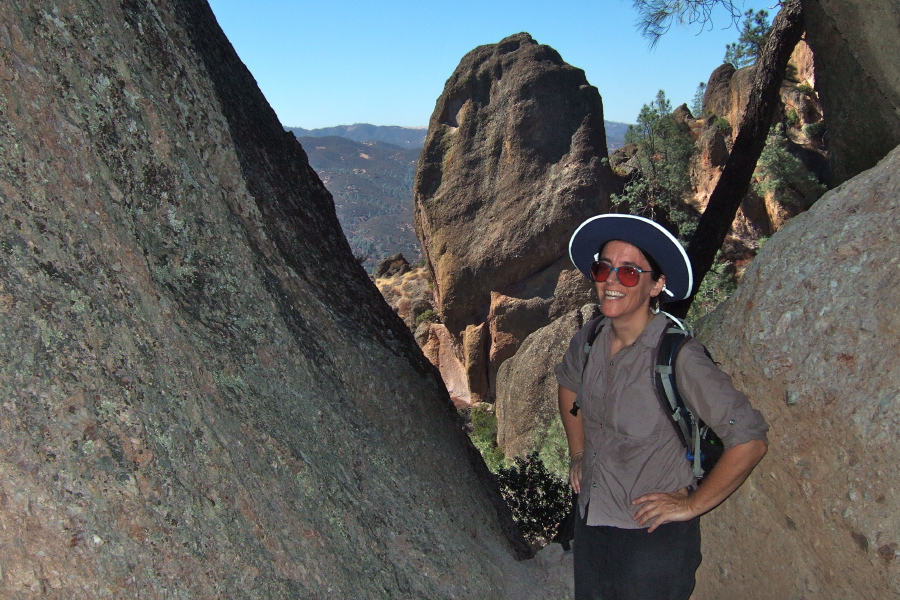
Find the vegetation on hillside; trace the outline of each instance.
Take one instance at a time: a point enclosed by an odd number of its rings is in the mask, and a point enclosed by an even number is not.
[[[661,89],[654,101],[643,106],[637,118],[637,125],[630,126],[625,141],[636,146],[635,156],[627,163],[630,171],[623,193],[610,198],[619,211],[644,216],[676,225],[683,240],[689,239],[695,225],[697,216],[685,202],[692,189],[690,173],[690,162],[697,149],[687,124],[678,121],[672,113],[672,106]]]
[[[336,213],[353,252],[369,273],[383,257],[399,253],[414,261],[421,257],[421,247],[415,235],[413,224],[413,182],[419,149],[406,149],[381,142],[360,142],[333,136],[329,137],[303,137],[299,139],[308,155],[310,163],[334,198]]]

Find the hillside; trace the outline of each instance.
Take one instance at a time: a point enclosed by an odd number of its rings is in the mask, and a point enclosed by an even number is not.
[[[299,141],[306,151],[311,165],[333,196],[338,218],[355,256],[363,259],[363,267],[370,272],[381,258],[402,252],[411,262],[419,259],[421,250],[413,229],[412,202],[412,185],[419,149],[405,148],[377,141],[360,142],[341,137],[299,137]]]
[[[361,123],[351,125],[343,125],[309,130],[297,127],[288,127],[287,130],[293,133],[298,137],[325,137],[338,136],[360,142],[366,142],[375,141],[388,143],[404,148],[422,148],[428,128],[423,127],[380,126]]]
[[[368,124],[354,124],[314,129],[306,129],[298,127],[287,127],[286,130],[291,132],[299,138],[306,137],[312,137],[316,138],[337,136],[360,142],[379,141],[399,146],[403,148],[421,148],[424,144],[427,131],[427,127],[380,126]],[[630,124],[608,121],[604,121],[606,132],[608,149],[611,151],[624,145],[624,136]]]

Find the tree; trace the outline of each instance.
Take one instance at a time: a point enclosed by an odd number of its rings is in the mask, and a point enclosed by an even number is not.
[[[774,20],[770,35],[762,49],[756,62],[747,105],[726,164],[687,248],[687,253],[694,270],[694,289],[689,299],[669,305],[671,313],[681,317],[686,314],[703,278],[713,265],[716,254],[721,247],[750,184],[757,163],[765,145],[770,126],[779,103],[779,89],[792,51],[801,38],[804,28],[801,0],[787,0]]]
[[[689,166],[690,160],[696,149],[688,127],[674,118],[671,105],[664,92],[660,89],[654,101],[643,106],[637,119],[637,125],[630,125],[624,140],[628,143],[637,145],[637,150],[632,160],[633,170],[622,194],[611,196],[613,204],[627,212],[660,219],[678,226],[680,235],[687,238],[692,231],[697,216],[684,212],[683,200],[691,189]]]
[[[701,81],[699,83],[693,99],[691,107],[692,115],[696,118],[701,118],[703,111],[703,100],[707,85],[706,83]]]
[[[769,35],[761,49],[755,64],[749,99],[741,123],[735,125],[737,133],[727,162],[686,250],[694,271],[694,289],[689,299],[668,305],[671,313],[677,316],[686,315],[702,280],[713,264],[716,256],[730,228],[742,200],[747,191],[758,160],[765,144],[769,128],[779,101],[779,88],[787,67],[788,58],[804,32],[802,0],[786,0],[775,18]],[[634,0],[634,5],[642,17],[638,26],[653,46],[676,19],[679,23],[710,23],[714,6],[722,6],[736,23],[741,15],[733,0]]]
[[[769,35],[771,28],[768,19],[769,13],[765,10],[761,10],[755,13],[749,9],[744,15],[744,20],[738,41],[731,44],[727,44],[724,62],[730,63],[737,69],[754,64]]]

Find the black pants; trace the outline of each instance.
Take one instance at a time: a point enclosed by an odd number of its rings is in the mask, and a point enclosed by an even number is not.
[[[663,524],[651,534],[645,529],[623,529],[605,526],[587,526],[586,519],[579,515],[576,520],[574,544],[575,600],[688,600],[695,586],[695,572],[701,561],[699,517],[687,522],[675,522]]]

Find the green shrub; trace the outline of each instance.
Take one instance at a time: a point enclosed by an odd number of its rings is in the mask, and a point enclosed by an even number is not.
[[[734,274],[729,272],[729,264],[721,261],[721,252],[719,252],[712,267],[707,273],[702,282],[687,315],[685,320],[690,324],[696,324],[698,320],[710,313],[720,304],[729,298],[736,288]]]
[[[805,83],[796,85],[796,89],[800,92],[807,95],[812,95],[815,91],[813,87],[808,84]]]
[[[540,459],[537,452],[533,452],[526,457],[516,458],[513,465],[499,470],[498,475],[501,493],[508,505],[516,522],[525,538],[535,547],[541,547],[550,542],[556,534],[558,526],[568,514],[572,501],[571,490],[567,482],[549,472]]]
[[[800,122],[800,118],[796,110],[790,107],[785,115],[788,126],[795,128],[799,126]]]
[[[803,126],[803,134],[809,139],[819,139],[824,135],[826,128],[824,121],[818,121],[820,122],[809,123]]]
[[[462,411],[463,415],[467,421],[470,439],[481,454],[489,470],[496,473],[505,465],[505,457],[496,442],[497,436],[497,419],[493,412],[493,406],[486,403],[480,403]]]
[[[698,216],[689,210],[683,201],[691,192],[690,162],[696,148],[688,126],[676,121],[672,114],[671,104],[661,89],[652,103],[644,105],[638,116],[636,125],[629,126],[625,142],[637,144],[637,149],[632,162],[635,167],[621,195],[611,195],[611,201],[618,211],[668,221],[679,227],[679,238],[688,239],[695,228]]]
[[[716,116],[713,122],[714,127],[720,132],[724,134],[727,134],[731,132],[731,126],[728,120],[723,117]]]
[[[438,322],[438,315],[435,310],[428,309],[416,317],[415,325],[417,327],[424,322]]]
[[[776,127],[771,130],[756,167],[754,189],[758,195],[763,196],[773,191],[776,200],[796,206],[802,210],[807,210],[827,189],[813,174],[809,172],[800,160],[789,151],[788,142],[780,128]]]

